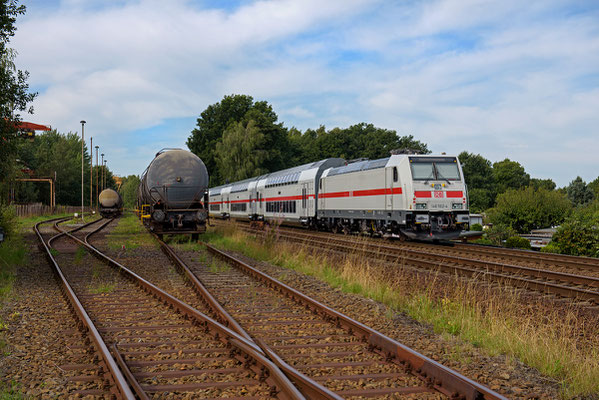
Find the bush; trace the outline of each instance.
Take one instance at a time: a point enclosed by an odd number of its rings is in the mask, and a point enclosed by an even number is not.
[[[536,190],[532,187],[522,189],[510,189],[498,196],[495,207],[489,210],[488,214],[491,220],[495,224],[502,224],[511,227],[521,233],[529,233],[532,229],[545,228],[557,225],[564,221],[571,209],[571,204],[567,197],[561,193],[554,191],[549,191],[543,188]]]
[[[541,252],[546,253],[560,253],[559,248],[552,240],[550,243],[540,249]]]
[[[531,249],[530,241],[528,239],[518,236],[511,236],[506,240],[505,247],[510,248],[527,249]]]
[[[572,255],[594,257],[599,257],[599,200],[596,200],[588,206],[577,209],[574,214],[563,223],[558,229],[551,242],[553,249],[557,249],[559,253]]]
[[[0,227],[2,227],[4,231],[5,237],[14,236],[18,231],[18,222],[16,214],[14,208],[4,204],[0,204]]]
[[[500,224],[497,224],[485,231],[484,238],[488,240],[492,244],[498,246],[503,246],[503,242],[507,240],[509,237],[517,235],[517,232],[513,229],[511,227]]]
[[[473,224],[470,228],[471,231],[482,231],[483,229],[482,225],[477,223],[475,224]]]
[[[493,245],[493,242],[490,240],[486,238],[478,238],[480,239],[473,240],[472,243],[484,245]]]

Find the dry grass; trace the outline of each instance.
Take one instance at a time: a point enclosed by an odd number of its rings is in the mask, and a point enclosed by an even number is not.
[[[268,233],[266,241],[253,238],[229,226],[210,236],[210,241],[219,247],[241,252],[249,257],[315,276],[346,292],[357,293],[385,304],[394,310],[406,313],[419,321],[431,324],[436,332],[454,335],[492,355],[503,354],[516,358],[561,383],[563,399],[599,393],[599,317],[583,316],[574,306],[561,305],[557,307],[539,298],[531,297],[512,288],[486,285],[483,275],[473,280],[465,280],[439,275],[435,272],[420,274],[399,262],[394,265],[377,263],[355,253],[342,256],[330,256],[319,252],[313,253],[304,246],[276,241],[276,232]]]

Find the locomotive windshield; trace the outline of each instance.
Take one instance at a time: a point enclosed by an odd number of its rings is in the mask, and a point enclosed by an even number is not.
[[[456,158],[454,157],[440,157],[436,158],[432,157],[410,157],[410,165],[413,179],[426,181],[433,180],[437,180],[456,181],[460,180],[460,175]]]

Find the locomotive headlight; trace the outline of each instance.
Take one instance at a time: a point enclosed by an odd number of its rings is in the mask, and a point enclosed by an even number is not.
[[[452,209],[463,209],[463,204],[461,203],[452,203]]]
[[[165,217],[165,213],[161,210],[155,210],[152,214],[153,221],[154,220],[160,222],[164,221]]]
[[[199,221],[203,221],[206,220],[207,216],[206,215],[206,211],[204,210],[199,210],[197,213],[197,218]]]
[[[427,208],[427,204],[425,203],[416,203],[415,205],[415,209],[418,210],[422,210]]]

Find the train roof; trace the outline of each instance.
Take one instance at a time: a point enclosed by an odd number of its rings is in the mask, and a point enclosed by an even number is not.
[[[334,168],[329,171],[328,176],[340,175],[360,171],[362,171],[380,168],[384,168],[387,164],[390,158],[390,157],[383,158],[374,160],[366,160],[349,163],[346,165]]]
[[[223,185],[218,186],[210,189],[210,196],[219,196],[224,188],[231,187],[231,193],[247,191],[250,183],[257,180],[266,179],[266,187],[293,183],[297,183],[302,172],[308,170],[322,168],[326,168],[332,166],[336,166],[345,161],[339,158],[329,158],[278,171]]]

